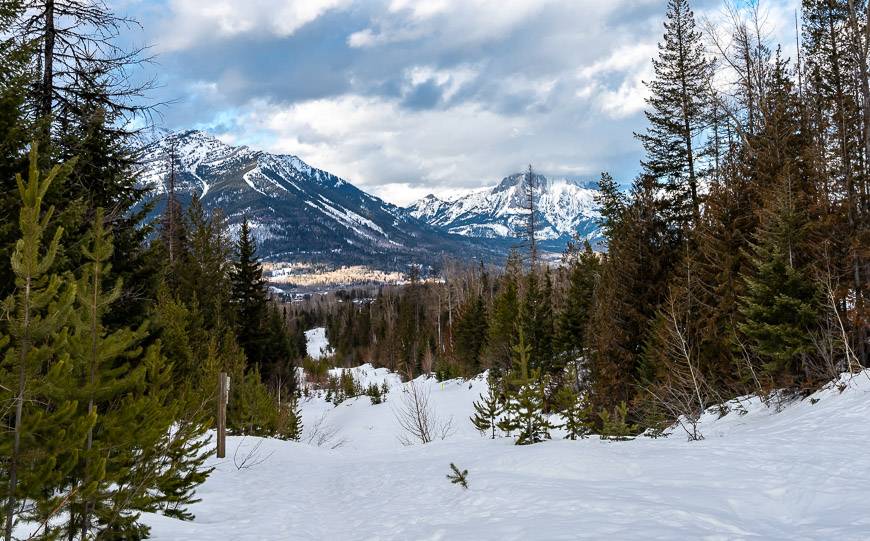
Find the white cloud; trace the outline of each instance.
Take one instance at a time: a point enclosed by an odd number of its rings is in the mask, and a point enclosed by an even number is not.
[[[555,0],[392,0],[387,12],[376,18],[372,26],[351,34],[348,38],[348,44],[352,47],[369,47],[413,40],[435,35],[445,39],[445,43],[454,46],[485,41],[499,37],[514,29],[548,4],[553,4]]]
[[[166,0],[176,23],[167,24],[160,46],[181,58],[182,80],[187,117],[172,127],[211,126],[252,147],[296,154],[312,165],[333,172],[390,201],[403,203],[430,192],[443,196],[457,190],[490,184],[530,163],[548,173],[593,174],[607,168],[626,181],[637,171],[640,147],[631,134],[644,128],[643,110],[648,91],[643,81],[653,78],[651,62],[663,33],[664,0],[210,0]],[[332,10],[338,23],[302,46],[289,48],[286,56],[270,55],[267,65],[257,57],[278,38],[290,35]],[[798,0],[763,0],[776,40],[794,43],[792,12]],[[697,18],[718,18],[722,0],[697,0]],[[233,48],[231,55],[211,54],[208,48],[241,36],[251,38],[222,45]]]
[[[441,89],[444,101],[450,101],[462,87],[476,78],[479,72],[472,66],[465,65],[449,69],[439,69],[432,66],[413,66],[405,70],[404,74],[405,78],[403,92],[406,95],[421,85],[432,83]]]
[[[578,71],[577,76],[580,86],[576,96],[594,100],[602,111],[612,118],[624,118],[644,110],[648,90],[644,82],[652,79],[653,75],[651,60],[658,52],[655,43],[634,43],[617,48],[607,57],[582,67]],[[613,81],[618,82],[618,86],[612,88]]]
[[[362,186],[385,186],[420,181],[447,185],[494,177],[493,167],[511,169],[512,156],[496,156],[501,148],[529,129],[526,120],[499,115],[469,104],[443,111],[423,110],[414,112],[403,110],[398,102],[385,99],[348,95],[337,98],[307,101],[284,107],[262,102],[252,104],[238,122],[252,138],[270,142],[268,150],[297,154],[313,165],[330,171]],[[493,160],[501,162],[500,167],[494,165]]]
[[[264,34],[282,37],[289,36],[306,24],[316,19],[329,10],[348,6],[352,0],[169,0],[166,21],[158,43],[161,50],[168,51],[183,49],[209,41],[223,39],[244,34]]]
[[[260,101],[250,103],[237,119],[237,142],[279,153],[295,154],[313,166],[327,170],[391,202],[403,204],[429,193],[446,197],[460,190],[496,183],[502,176],[519,171],[528,163],[540,164],[551,172],[591,173],[599,171],[602,159],[606,161],[614,153],[606,138],[583,140],[584,125],[575,125],[570,111],[562,110],[534,117],[519,117],[492,112],[470,102],[446,109],[410,111],[403,109],[397,99],[345,95],[336,98],[305,101],[286,106]]]

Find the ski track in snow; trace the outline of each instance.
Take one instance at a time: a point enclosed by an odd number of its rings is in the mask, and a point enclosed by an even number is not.
[[[364,365],[353,372],[365,384],[387,381],[391,388],[385,404],[372,405],[366,396],[351,399],[334,408],[319,395],[301,403],[306,434],[322,416],[347,442],[334,450],[301,443],[233,437],[227,439],[228,458],[210,460],[216,471],[197,493],[203,500],[190,508],[197,518],[189,523],[149,513],[143,516],[156,540],[272,539],[419,540],[728,539],[826,539],[857,540],[870,538],[870,518],[865,507],[870,495],[870,455],[865,450],[870,437],[870,371],[851,378],[844,392],[831,385],[808,399],[791,401],[779,412],[753,397],[740,400],[748,413],[706,414],[701,425],[704,441],[688,442],[679,428],[668,438],[607,442],[594,437],[579,441],[555,440],[519,448],[510,438],[484,439],[471,426],[472,401],[487,388],[485,379],[439,381],[418,377],[417,384],[427,387],[438,416],[454,418],[455,433],[443,441],[408,447],[400,445],[394,413],[407,386],[386,370]],[[445,479],[451,461],[469,472],[469,490],[464,490]],[[240,461],[262,440],[255,465],[237,470],[233,457]],[[314,329],[308,341],[323,346],[320,329]]]

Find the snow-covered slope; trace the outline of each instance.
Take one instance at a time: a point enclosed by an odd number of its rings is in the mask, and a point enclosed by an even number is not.
[[[607,442],[593,437],[578,441],[556,440],[518,448],[509,438],[487,439],[477,434],[468,421],[474,399],[487,387],[484,379],[441,381],[421,377],[415,383],[428,391],[434,411],[442,418],[453,417],[456,430],[446,439],[425,445],[401,446],[395,414],[409,385],[385,370],[364,366],[354,370],[357,377],[376,384],[386,380],[391,389],[384,404],[372,405],[366,396],[333,406],[316,397],[301,404],[306,433],[327,428],[335,432],[327,445],[233,437],[227,438],[228,459],[210,461],[217,469],[197,493],[204,500],[191,508],[196,520],[185,523],[157,515],[145,515],[155,540],[195,540],[223,539],[442,540],[711,539],[823,539],[862,540],[870,530],[866,504],[870,494],[870,455],[865,450],[870,437],[870,372],[842,379],[806,399],[787,402],[780,408],[751,397],[731,402],[729,414],[708,413],[702,420],[703,441],[689,442],[678,431],[668,438]],[[466,491],[445,479],[451,462],[468,471],[469,487]],[[245,468],[235,466],[253,453]]]
[[[529,178],[524,174],[515,174],[503,179],[499,185],[492,188],[477,190],[445,200],[429,195],[417,201],[406,209],[411,216],[449,232],[469,237],[492,238],[514,238],[525,236],[528,215],[526,190]],[[537,238],[556,246],[562,245],[576,235],[595,243],[601,240],[596,220],[600,217],[594,201],[598,185],[588,180],[548,178],[542,175],[535,175],[535,180],[538,229]]]
[[[306,331],[305,330],[306,346],[306,352],[309,357],[316,360],[332,355],[333,352],[326,336],[326,330],[323,326]]]
[[[185,205],[196,195],[208,209],[222,208],[232,228],[237,228],[244,216],[248,217],[260,245],[261,254],[273,260],[334,261],[344,263],[400,266],[401,262],[437,260],[442,252],[463,251],[477,255],[485,255],[487,250],[456,237],[451,237],[410,216],[403,210],[366,193],[332,174],[310,166],[296,156],[272,154],[242,146],[231,146],[202,131],[160,132],[145,146],[142,159],[141,184],[151,187],[158,213],[165,205],[174,148],[175,186],[177,197]]]

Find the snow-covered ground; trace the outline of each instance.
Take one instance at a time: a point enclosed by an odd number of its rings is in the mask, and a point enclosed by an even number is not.
[[[320,327],[305,331],[307,355],[313,359],[318,360],[324,357],[332,356],[332,350],[326,336],[326,329],[323,327]]]
[[[808,398],[767,405],[752,396],[729,404],[731,412],[721,418],[712,412],[702,418],[703,441],[689,442],[679,430],[667,438],[612,442],[593,438],[579,441],[555,440],[520,448],[507,438],[492,440],[481,437],[468,422],[473,400],[487,388],[484,379],[446,381],[420,378],[414,383],[428,391],[434,410],[444,422],[452,416],[454,431],[444,440],[405,448],[398,440],[400,432],[394,413],[409,386],[389,371],[366,365],[351,370],[363,385],[388,383],[387,402],[375,405],[365,395],[333,406],[320,395],[301,402],[306,435],[302,443],[235,437],[227,438],[228,458],[211,461],[216,470],[198,492],[203,501],[191,507],[197,519],[187,523],[157,515],[144,516],[157,540],[264,540],[268,539],[333,540],[477,540],[670,539],[857,540],[870,538],[870,452],[870,372],[843,379]],[[467,491],[445,479],[451,462],[470,472]]]

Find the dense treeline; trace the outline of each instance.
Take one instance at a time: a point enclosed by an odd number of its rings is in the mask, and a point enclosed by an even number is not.
[[[709,23],[703,33],[686,0],[670,0],[646,110],[648,127],[636,136],[645,150],[641,172],[625,194],[606,172],[601,177],[601,222],[609,249],[599,257],[573,246],[556,268],[523,261],[514,253],[503,272],[490,269],[446,269],[443,283],[412,281],[407,287],[382,289],[372,301],[321,306],[318,316],[326,322],[340,359],[349,362],[374,360],[409,375],[432,370],[442,375],[471,375],[489,367],[503,382],[529,379],[542,382],[541,407],[553,409],[558,391],[567,386],[583,396],[585,421],[600,430],[619,417],[617,432],[636,421],[636,429],[664,426],[679,417],[692,421],[706,408],[734,396],[780,388],[809,390],[843,371],[854,371],[870,362],[867,310],[870,273],[870,91],[867,66],[870,49],[870,3],[853,0],[804,0],[798,59],[784,59],[781,49],[764,41],[763,16],[756,5],[727,7],[725,22]]]
[[[219,214],[208,215],[196,201],[185,211],[171,203],[161,223],[144,223],[150,207],[136,178],[138,138],[135,129],[152,111],[145,100],[149,84],[134,86],[136,66],[148,61],[141,50],[123,50],[116,42],[121,28],[136,23],[114,15],[105,3],[70,0],[25,0],[0,3],[0,300],[0,484],[2,488],[3,538],[136,539],[148,535],[138,519],[142,510],[190,519],[187,506],[195,500],[194,490],[210,474],[204,463],[212,447],[203,437],[215,417],[218,372],[227,371],[233,380],[227,423],[233,431],[294,438],[301,428],[293,400],[293,360],[301,356],[300,337],[289,330],[284,313],[268,299],[251,233],[245,227],[233,243]]]

